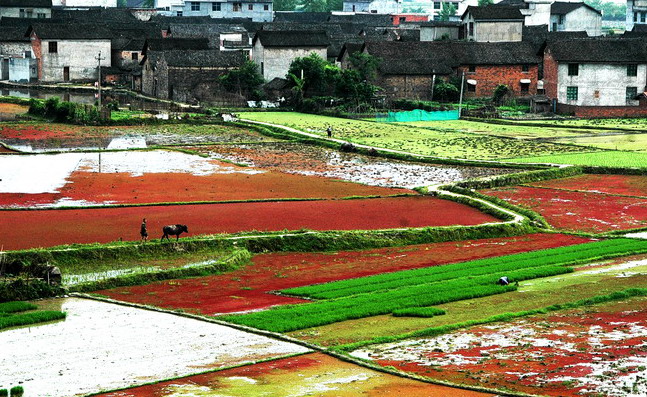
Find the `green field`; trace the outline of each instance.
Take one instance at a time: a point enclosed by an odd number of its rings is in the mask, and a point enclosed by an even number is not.
[[[41,311],[43,310],[33,311],[38,308],[36,305],[25,302],[7,302],[3,303],[0,303],[0,330],[6,328],[18,326],[28,325],[56,320],[65,318],[66,314],[59,311]]]
[[[493,159],[519,157],[528,155],[578,152],[591,149],[568,145],[533,141],[466,133],[447,130],[436,130],[428,128],[419,128],[398,124],[389,124],[289,112],[250,112],[238,114],[241,118],[283,125],[325,137],[327,126],[332,127],[334,137],[352,142],[424,155],[468,159]]]
[[[288,289],[281,292],[302,297],[321,299],[313,303],[282,306],[263,311],[240,315],[230,315],[219,317],[227,321],[277,332],[288,332],[348,320],[393,313],[403,314],[400,309],[431,306],[451,302],[477,298],[517,290],[515,285],[499,286],[496,282],[501,275],[507,275],[511,282],[516,282],[567,273],[573,270],[566,266],[617,256],[647,252],[647,240],[617,239],[543,250],[441,266],[430,267]]]
[[[595,148],[629,151],[647,152],[647,134],[629,133],[631,134],[621,134],[598,136],[591,137],[567,138],[556,140],[554,142],[573,144],[583,146],[589,146]]]
[[[568,154],[547,155],[530,157],[525,157],[510,159],[505,161],[523,163],[542,163],[565,164],[582,165],[608,167],[645,168],[647,168],[647,153],[637,152],[603,151],[605,152],[576,153]]]
[[[444,130],[450,130],[467,133],[492,135],[523,139],[550,138],[576,137],[586,133],[601,133],[605,131],[593,130],[584,130],[561,128],[537,127],[496,124],[484,122],[480,122],[465,120],[451,120],[447,121],[421,121],[397,123],[417,127]]]
[[[617,128],[637,130],[647,130],[647,118],[617,118],[613,119],[574,119],[552,120],[541,120],[521,121],[524,123],[548,124],[560,127],[579,126],[577,127],[587,126],[599,128]]]

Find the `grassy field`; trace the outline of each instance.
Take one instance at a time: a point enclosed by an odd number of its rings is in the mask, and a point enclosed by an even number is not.
[[[582,126],[586,126],[608,128],[620,128],[624,129],[647,130],[647,118],[617,118],[615,119],[574,119],[552,120],[547,120],[523,121],[523,123],[550,124],[557,127]]]
[[[0,303],[0,330],[6,328],[33,324],[45,322],[62,319],[66,317],[65,313],[59,311],[41,310],[33,311],[38,308],[36,305],[26,302],[6,302],[4,303]]]
[[[561,143],[573,144],[583,146],[589,146],[593,148],[642,152],[647,152],[647,134],[637,134],[632,133],[628,134],[609,135],[590,137],[580,137],[562,138],[555,141]]]
[[[592,149],[546,142],[534,142],[526,140],[511,139],[486,135],[471,134],[447,130],[437,130],[426,128],[419,128],[398,124],[388,124],[289,112],[252,112],[239,114],[240,118],[279,124],[295,128],[303,131],[325,136],[327,127],[332,126],[333,137],[357,143],[426,155],[445,157],[471,159],[493,159],[517,157],[529,155],[580,152],[584,150],[590,151]]]
[[[604,131],[592,130],[583,130],[563,128],[532,127],[521,125],[517,126],[513,125],[506,125],[472,121],[466,120],[450,120],[446,121],[422,121],[397,123],[415,127],[428,128],[468,133],[493,135],[524,139],[549,138],[555,138],[576,137],[585,133],[600,133]]]
[[[642,168],[647,168],[647,153],[637,152],[606,151],[602,152],[574,153],[569,153],[528,157],[523,157],[506,160],[506,161],[522,163],[543,163],[566,164],[594,166],[613,167]]]

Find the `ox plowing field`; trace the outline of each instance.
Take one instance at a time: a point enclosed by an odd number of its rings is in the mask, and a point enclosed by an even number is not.
[[[285,112],[240,113],[240,121],[162,122],[94,127],[30,121],[0,123],[0,218],[6,230],[0,236],[0,299],[0,313],[0,390],[21,385],[25,396],[153,396],[206,395],[346,396],[357,395],[466,396],[523,395],[578,396],[644,396],[647,392],[647,239],[647,177],[641,151],[613,150],[590,137],[604,132],[620,142],[631,133],[640,139],[642,121],[614,123],[557,123],[542,125],[461,121],[388,124]],[[163,225],[187,224],[189,233],[160,242]],[[139,238],[142,219],[147,219],[148,241]],[[606,164],[607,158],[627,158],[627,163]],[[325,136],[328,125],[334,132],[333,139]]]

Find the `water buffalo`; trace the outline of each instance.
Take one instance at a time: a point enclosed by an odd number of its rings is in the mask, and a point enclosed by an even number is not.
[[[161,239],[167,238],[167,240],[170,240],[169,236],[171,235],[175,235],[176,237],[176,241],[179,240],[179,235],[184,232],[188,233],[188,227],[185,225],[179,224],[175,224],[177,225],[168,225],[163,227],[163,235]]]

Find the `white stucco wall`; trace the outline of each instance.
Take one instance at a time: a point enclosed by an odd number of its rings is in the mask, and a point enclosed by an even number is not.
[[[586,7],[581,7],[565,15],[563,19],[563,24],[559,25],[559,15],[552,14],[549,28],[552,32],[556,23],[557,31],[586,31],[589,36],[599,36],[602,34],[601,27],[602,23],[601,15]]]
[[[327,48],[282,48],[278,47],[265,48],[261,46],[260,40],[257,40],[252,52],[252,60],[259,65],[259,70],[261,70],[265,80],[269,81],[276,77],[285,78],[290,65],[294,59],[308,56],[313,53],[317,54],[325,60],[327,56]]]
[[[40,61],[42,69],[41,81],[64,81],[64,67],[69,67],[70,73],[70,80],[93,80],[97,78],[97,69],[98,63],[95,58],[101,51],[102,57],[107,58],[101,62],[101,66],[111,66],[111,43],[109,39],[104,40],[42,40],[42,52]],[[58,51],[53,54],[49,53],[49,41],[57,41]]]
[[[551,0],[527,0],[528,5],[528,9],[522,9],[521,12],[525,18],[525,25],[529,26],[546,25],[549,23],[551,14],[550,15],[551,4],[555,1]]]
[[[0,7],[0,17],[12,17],[16,18],[21,17],[25,18],[28,17],[26,14],[20,15],[20,9],[28,9],[32,11],[30,18],[38,18],[39,14],[45,14],[44,18],[51,18],[51,8],[45,8],[23,7]]]
[[[55,7],[59,6],[70,7],[117,7],[117,0],[52,0],[52,5]]]
[[[507,22],[503,21],[501,22],[476,22],[474,26],[474,41],[481,42],[507,42],[522,41],[522,22]]]
[[[558,67],[558,102],[566,104],[584,106],[624,106],[628,104],[626,100],[626,87],[637,87],[638,94],[642,91],[647,83],[647,65],[643,64],[637,66],[637,76],[627,76],[627,64],[579,64],[578,76],[568,76],[568,64],[560,63]],[[578,101],[567,100],[567,88],[570,86],[578,87]],[[637,100],[630,105],[638,105]]]

